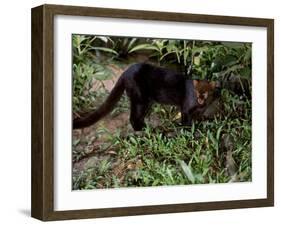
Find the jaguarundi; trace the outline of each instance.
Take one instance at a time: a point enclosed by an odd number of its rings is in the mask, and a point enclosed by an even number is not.
[[[144,120],[147,113],[153,102],[164,104],[180,106],[181,114],[181,120],[183,125],[191,125],[193,115],[198,113],[203,108],[206,106],[207,98],[216,89],[216,82],[203,80],[188,80],[184,75],[165,68],[146,63],[138,63],[130,66],[120,77],[104,103],[96,110],[89,113],[86,117],[74,119],[73,124],[74,129],[86,127],[95,123],[112,111],[117,102],[118,102],[125,90],[129,98],[130,102],[130,122],[134,130],[137,131],[142,130],[145,126]]]

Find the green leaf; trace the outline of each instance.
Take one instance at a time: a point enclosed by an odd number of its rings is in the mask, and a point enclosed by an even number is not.
[[[167,167],[166,171],[170,179],[173,184],[175,183],[174,180],[174,178],[173,178],[171,170],[168,168]]]
[[[108,72],[104,71],[101,71],[94,73],[93,77],[97,80],[103,81],[104,80],[108,80],[111,76]]]
[[[129,42],[128,46],[128,50],[130,50],[133,45],[138,39],[136,38],[131,38],[133,39]]]
[[[233,55],[229,54],[225,56],[224,57],[222,64],[223,62],[223,66],[231,66],[237,63],[237,57]]]
[[[88,48],[94,50],[99,50],[104,52],[108,52],[114,54],[114,55],[118,55],[118,53],[114,50],[109,48],[103,47],[90,47],[92,48]]]
[[[137,140],[132,136],[131,135],[130,140],[131,142],[136,145],[138,144]]]
[[[189,55],[190,49],[191,48],[187,47],[187,42],[188,41],[184,40],[184,47],[183,51],[184,61],[184,65],[187,65],[187,60]]]
[[[224,127],[222,126],[221,125],[217,131],[216,135],[216,139],[219,140],[222,128]]]
[[[248,67],[244,67],[246,68],[242,68],[240,71],[239,69],[239,72],[242,78],[249,79],[251,76],[251,69]]]
[[[220,76],[223,76],[231,72],[234,72],[242,68],[243,68],[243,66],[238,64],[236,64],[232,66],[225,70],[221,72],[220,71]]]
[[[206,47],[196,47],[192,49],[192,54],[194,57],[195,54],[203,52],[208,50],[208,47],[204,46]]]
[[[252,52],[250,47],[248,50],[247,48],[247,51],[244,57],[244,61],[247,61],[251,59]]]
[[[217,55],[214,60],[211,66],[211,70],[212,69],[214,70],[219,68],[224,65],[223,64],[224,59],[223,61],[223,56],[219,55]]]
[[[195,57],[194,58],[194,64],[198,66],[200,65],[200,58],[201,57],[197,56]]]
[[[191,182],[192,183],[194,184],[195,183],[195,179],[192,172],[191,167],[186,164],[183,160],[180,160],[179,162],[182,169],[185,175]]]
[[[161,51],[164,47],[164,45],[166,41],[167,40],[163,40],[161,39],[159,40],[155,40],[154,39],[153,44],[155,44],[160,52],[161,52]]]
[[[111,39],[109,37],[101,36],[95,36],[96,39],[99,39],[105,43],[106,43]]]
[[[161,61],[162,60],[168,55],[172,53],[175,53],[173,52],[169,52],[165,53],[165,54],[161,56],[159,60]]]
[[[79,145],[80,139],[74,139],[73,142],[73,146],[76,146],[78,143]]]
[[[192,137],[194,135],[195,129],[195,123],[192,123],[191,131]]]
[[[130,53],[141,50],[154,50],[159,51],[159,49],[155,46],[148,44],[141,44],[139,45],[138,45],[131,49],[129,52]]]
[[[244,44],[243,43],[235,42],[222,42],[223,45],[227,47],[234,48],[242,48]]]
[[[209,133],[209,137],[213,144],[214,146],[215,144],[215,148],[218,144],[218,141],[214,138],[213,134],[209,132],[208,135]]]
[[[178,50],[178,49],[174,40],[169,40],[169,44],[166,46],[167,52],[173,52]]]
[[[177,49],[175,52],[176,54],[178,63],[180,63],[180,58],[179,51]]]

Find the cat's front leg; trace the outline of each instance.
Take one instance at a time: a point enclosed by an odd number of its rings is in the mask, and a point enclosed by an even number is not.
[[[184,126],[191,126],[192,124],[192,118],[191,114],[185,112],[181,112],[182,124]]]

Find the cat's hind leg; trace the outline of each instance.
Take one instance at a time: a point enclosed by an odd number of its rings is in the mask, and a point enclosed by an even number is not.
[[[132,126],[135,131],[139,131],[142,130],[145,126],[144,119],[147,113],[149,107],[149,103],[144,103],[136,101],[131,101],[131,105],[130,120]]]

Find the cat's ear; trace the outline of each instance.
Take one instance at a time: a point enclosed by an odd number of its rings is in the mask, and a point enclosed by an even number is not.
[[[195,88],[196,88],[199,82],[198,80],[193,80],[193,84]]]

